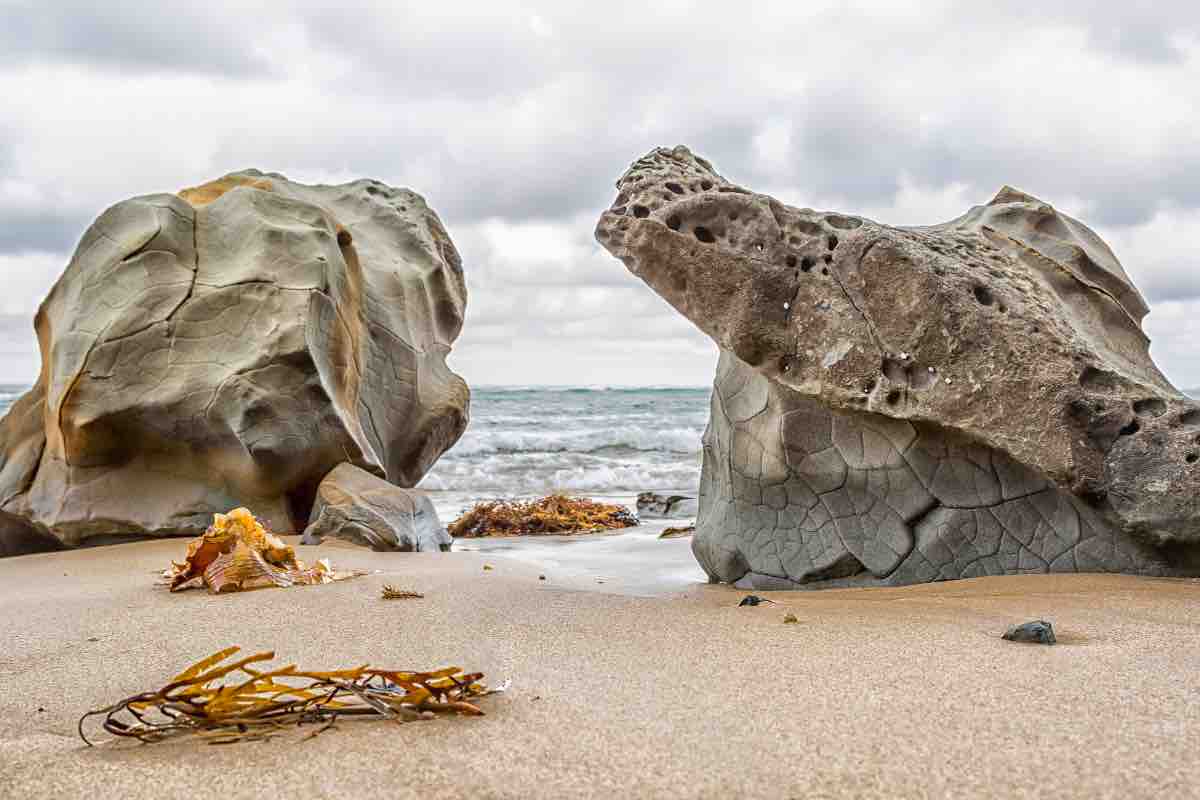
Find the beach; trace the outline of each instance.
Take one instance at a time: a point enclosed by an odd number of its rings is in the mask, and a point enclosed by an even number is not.
[[[211,596],[201,590],[172,594],[156,584],[156,573],[183,553],[184,542],[170,539],[0,560],[0,714],[0,795],[7,797],[585,797],[1184,797],[1198,784],[1200,625],[1194,619],[1200,581],[1093,575],[1008,576],[896,588],[763,593],[776,602],[738,608],[743,591],[696,582],[649,597],[614,577],[601,585],[593,575],[564,574],[503,552],[379,553],[343,546],[298,547],[301,559],[329,556],[338,567],[370,570],[365,577],[328,585]],[[448,664],[483,671],[494,685],[511,678],[510,691],[479,701],[488,715],[411,723],[347,722],[311,741],[279,740],[217,747],[186,740],[150,745],[111,743],[88,749],[74,733],[81,712],[160,685],[186,665],[232,643],[251,651],[273,649],[281,661],[321,669],[362,664],[422,670]],[[1006,626],[1038,617],[1053,621],[1060,643],[1051,647],[1002,642]],[[382,601],[378,591],[385,582],[424,593],[424,600]]]

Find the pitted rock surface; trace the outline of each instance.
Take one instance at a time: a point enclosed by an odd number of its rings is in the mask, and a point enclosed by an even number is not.
[[[684,147],[650,152],[620,178],[616,203],[602,215],[596,234],[601,244],[718,343],[722,350],[705,450],[694,552],[712,579],[762,587],[841,583],[904,583],[1027,571],[1114,571],[1153,574],[1200,573],[1200,407],[1173,387],[1152,363],[1140,324],[1147,307],[1110,250],[1089,228],[1029,196],[1005,187],[992,202],[940,226],[898,229],[853,216],[793,208],[729,183]]]
[[[400,486],[413,486],[466,427],[468,388],[444,363],[460,330],[466,297],[460,258],[437,216],[418,194],[365,179],[338,186],[309,186],[250,170],[183,192],[133,198],[108,209],[85,233],[70,263],[41,306],[35,322],[43,363],[40,379],[0,423],[0,554],[142,536],[194,535],[204,530],[214,513],[245,505],[280,531],[304,527],[319,483],[336,465],[347,461]]]
[[[301,544],[318,545],[329,535],[379,551],[448,551],[454,541],[441,523],[431,500],[423,494],[396,486],[351,464],[344,463],[329,473],[319,486],[308,526],[304,531]]]

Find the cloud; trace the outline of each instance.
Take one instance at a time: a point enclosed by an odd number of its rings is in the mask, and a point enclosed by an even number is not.
[[[711,346],[590,240],[592,225],[628,163],[654,146],[687,143],[731,179],[795,204],[866,214],[889,224],[922,224],[950,219],[1010,183],[1084,219],[1103,233],[1154,306],[1155,353],[1180,383],[1200,385],[1200,363],[1186,355],[1181,324],[1158,324],[1200,295],[1192,255],[1200,239],[1200,110],[1191,100],[1200,81],[1200,5],[1163,3],[1153,12],[1096,0],[1028,7],[931,2],[706,3],[662,0],[651,14],[635,2],[408,3],[349,1],[336,8],[278,2],[97,5],[71,0],[61,3],[8,3],[0,39],[0,252],[2,269],[41,275],[49,253],[61,263],[88,222],[107,206],[128,196],[176,189],[252,165],[303,180],[335,183],[365,175],[418,190],[438,210],[463,253],[471,292],[467,326],[455,356],[468,376],[560,372],[562,383],[600,369],[596,382],[620,382],[620,370],[671,371],[684,383],[706,383],[712,372]]]
[[[192,72],[246,75],[265,72],[268,60],[257,44],[259,29],[269,4],[245,3],[238,14],[233,4],[99,3],[82,0],[56,0],[52,4],[35,0],[11,0],[5,3],[4,24],[0,29],[0,63],[61,63],[84,64],[120,72],[148,70],[177,73]]]

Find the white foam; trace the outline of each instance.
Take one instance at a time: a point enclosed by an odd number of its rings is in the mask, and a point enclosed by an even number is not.
[[[637,450],[693,454],[701,451],[703,432],[702,428],[659,428],[627,425],[600,429],[536,431],[532,430],[496,430],[472,429],[442,458],[458,458],[497,453],[543,453],[564,452],[588,453],[608,448],[622,447]]]
[[[700,463],[675,463],[659,465],[640,464],[624,465],[594,464],[540,471],[495,469],[494,462],[479,463],[462,463],[455,465],[439,462],[420,484],[419,488],[434,491],[455,491],[476,493],[523,494],[559,491],[588,492],[636,492],[659,489],[663,487],[686,487],[699,485]]]

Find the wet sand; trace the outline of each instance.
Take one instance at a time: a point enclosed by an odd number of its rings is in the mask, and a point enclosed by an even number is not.
[[[383,571],[340,584],[212,597],[198,590],[174,595],[154,585],[155,573],[183,551],[182,541],[142,543],[0,560],[0,796],[7,797],[802,797],[1187,797],[1200,785],[1200,582],[1114,576],[1021,576],[892,589],[853,589],[770,594],[778,603],[738,609],[740,590],[696,584],[650,598],[587,574],[560,575],[542,563],[489,553],[379,554],[343,547],[300,548],[304,559],[328,554],[336,565]],[[407,724],[347,723],[313,740],[212,747],[193,742],[85,748],[73,732],[80,712],[159,684],[191,661],[234,643],[316,668],[372,663],[413,669],[452,664],[514,681],[510,693],[482,701],[489,716]],[[1009,644],[998,637],[1009,623],[1044,617],[1054,622],[1061,644],[1053,647]],[[377,592],[384,581],[426,593],[422,601],[381,601]],[[790,611],[800,624],[781,623]]]

